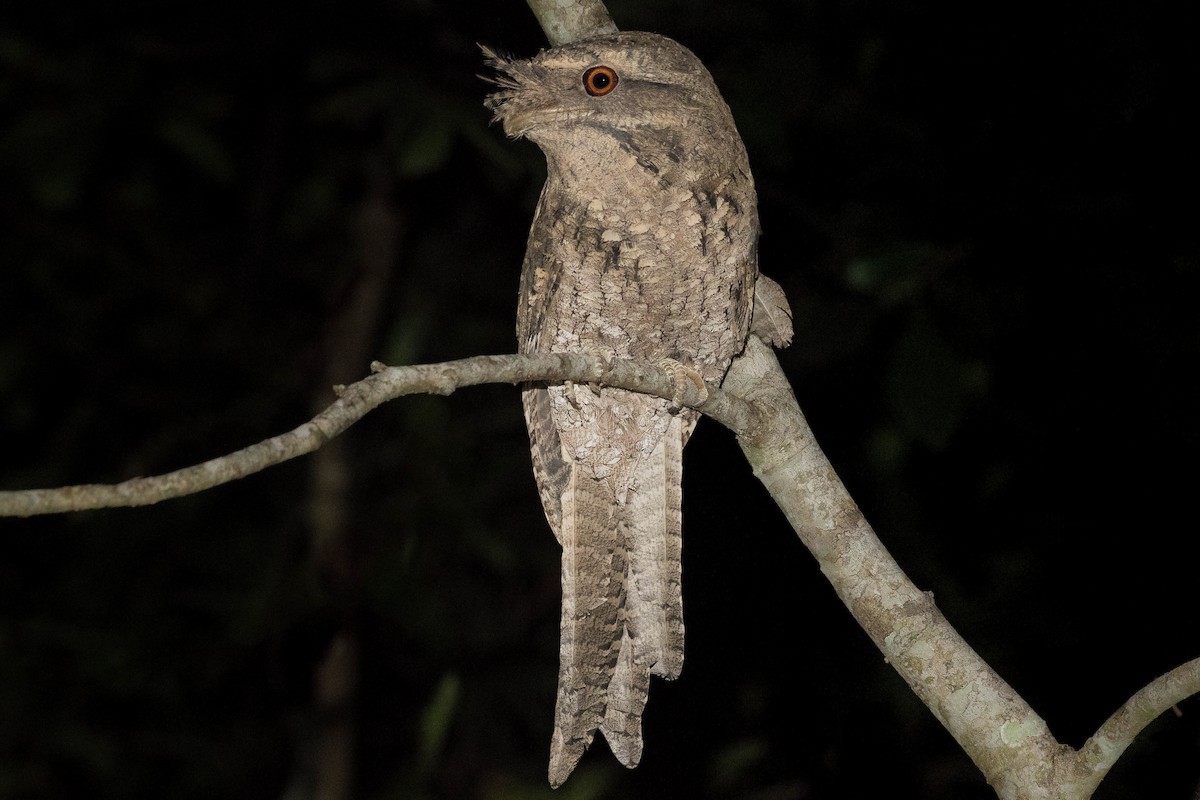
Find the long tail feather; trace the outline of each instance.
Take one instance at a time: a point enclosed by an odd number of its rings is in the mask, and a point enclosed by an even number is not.
[[[624,537],[620,534],[618,510],[606,485],[575,469],[562,499],[562,605],[559,683],[548,779],[555,788],[565,781],[592,740],[604,717],[608,690],[617,666],[625,593],[626,557]]]

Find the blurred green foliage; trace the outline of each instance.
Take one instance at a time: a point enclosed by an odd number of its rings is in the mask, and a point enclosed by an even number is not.
[[[1195,479],[1198,272],[1187,29],[1165,3],[983,7],[935,2],[695,2],[609,3],[618,25],[672,34],[706,60],[734,111],[754,164],[763,216],[762,269],[783,283],[796,312],[797,342],[781,356],[823,446],[901,564],[1065,741],[1076,746],[1136,687],[1199,652],[1193,561],[1185,553]],[[372,354],[397,364],[512,351],[517,272],[543,169],[539,152],[488,127],[477,41],[525,55],[543,44],[524,3],[375,0],[358,3],[12,3],[0,19],[0,487],[17,488],[115,480],[189,465],[295,426],[323,401],[327,334],[360,277],[365,203],[385,196],[402,240]],[[312,672],[335,630],[349,620],[361,648],[356,716],[358,797],[549,797],[544,778],[557,660],[558,552],[535,499],[516,390],[489,386],[447,398],[410,398],[379,410],[345,436],[353,464],[354,580],[332,585],[309,553],[306,459],[192,498],[153,507],[0,523],[0,798],[301,796],[313,757]],[[688,451],[686,484],[688,664],[680,681],[653,687],[644,765],[627,773],[597,746],[557,797],[992,797],[977,773],[849,620],[722,430],[704,424]],[[1185,796],[1196,783],[1200,733],[1194,700],[1152,726],[1096,797]],[[342,381],[365,374],[367,364],[346,364]]]

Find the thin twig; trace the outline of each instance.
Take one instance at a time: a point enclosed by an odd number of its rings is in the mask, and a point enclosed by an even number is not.
[[[1079,762],[1075,767],[1080,777],[1087,778],[1093,776],[1097,785],[1119,757],[1147,725],[1167,710],[1186,699],[1200,693],[1200,658],[1185,663],[1156,679],[1138,691],[1115,712],[1084,745],[1079,752]]]
[[[749,405],[714,386],[707,387],[707,400],[691,382],[678,383],[660,368],[625,359],[610,360],[579,354],[531,355],[481,356],[444,363],[401,367],[372,366],[377,373],[339,390],[339,399],[309,421],[288,432],[203,463],[153,477],[139,477],[116,484],[95,484],[17,491],[0,491],[0,516],[20,517],[100,508],[142,506],[202,491],[246,476],[282,462],[314,451],[386,401],[419,392],[448,395],[459,388],[487,383],[557,382],[570,381],[593,383],[656,395],[702,411],[733,430],[750,433],[759,417]]]

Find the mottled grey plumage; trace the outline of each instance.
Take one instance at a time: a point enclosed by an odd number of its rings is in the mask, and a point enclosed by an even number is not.
[[[501,89],[486,102],[510,136],[530,138],[545,152],[549,170],[531,229],[521,279],[517,328],[520,352],[581,351],[660,362],[668,358],[709,382],[719,383],[745,340],[753,306],[758,228],[756,197],[745,151],[730,113],[708,72],[690,51],[665,37],[628,31],[544,50],[531,60],[511,60],[484,50]],[[601,386],[531,386],[522,394],[537,482],[548,521],[563,548],[560,674],[549,774],[554,787],[565,780],[599,729],[622,764],[636,766],[642,751],[641,724],[651,673],[670,679],[679,676],[684,655],[680,584],[682,451],[699,415],[656,398]]]

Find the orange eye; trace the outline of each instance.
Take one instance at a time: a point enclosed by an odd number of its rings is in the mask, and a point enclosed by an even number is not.
[[[605,66],[598,66],[588,69],[583,76],[583,84],[586,92],[592,96],[605,96],[614,90],[618,82],[618,75],[612,68]]]

